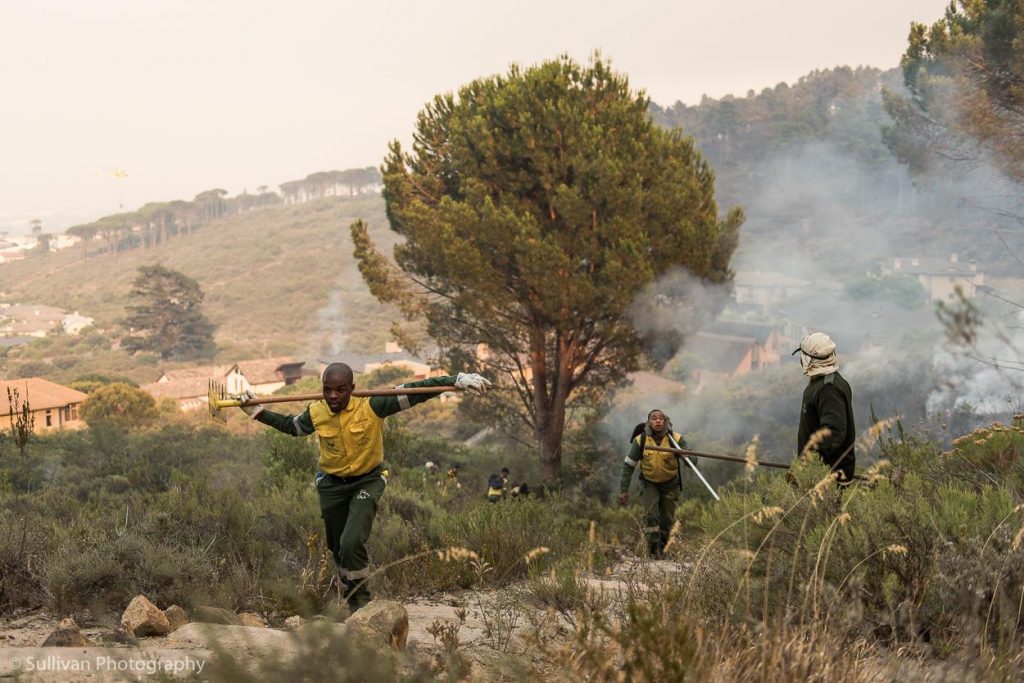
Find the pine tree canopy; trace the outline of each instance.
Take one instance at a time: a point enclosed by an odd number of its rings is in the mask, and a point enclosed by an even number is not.
[[[130,332],[122,341],[122,347],[129,352],[141,351],[158,353],[162,359],[195,357],[210,355],[214,349],[213,334],[214,328],[199,308],[204,296],[197,282],[184,274],[159,265],[140,267],[130,293],[133,303],[127,307],[129,314],[123,324]]]
[[[714,175],[688,137],[653,124],[645,97],[597,56],[585,67],[565,57],[525,69],[513,66],[507,74],[473,81],[454,94],[437,95],[418,116],[410,152],[394,141],[382,167],[389,226],[405,239],[395,248],[393,264],[375,249],[362,222],[351,227],[362,274],[378,300],[399,303],[409,318],[426,320],[428,332],[461,368],[476,366],[506,387],[506,402],[537,435],[548,484],[558,478],[567,401],[589,405],[638,366],[646,345],[628,315],[637,295],[657,277],[680,268],[709,283],[726,283],[743,216],[737,208],[720,218],[714,195]]]
[[[918,174],[932,173],[938,177],[948,177],[949,170],[964,174],[991,162],[995,169],[1017,183],[1024,181],[1024,144],[1019,133],[1024,122],[1024,43],[1019,39],[1024,22],[1024,4],[1016,0],[990,0],[983,2],[961,0],[950,4],[943,17],[930,26],[914,22],[901,63],[907,93],[885,92],[885,105],[894,123],[885,131],[886,141],[894,153]]]

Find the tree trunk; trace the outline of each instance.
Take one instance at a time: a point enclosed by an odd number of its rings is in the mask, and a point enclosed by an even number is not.
[[[549,489],[557,489],[560,485],[562,454],[562,440],[564,429],[564,419],[559,419],[553,414],[548,414],[542,427],[538,426],[537,435],[540,451],[543,482],[545,487]],[[564,416],[564,402],[561,411],[552,410],[552,413],[560,412]]]
[[[569,380],[571,373],[565,348],[565,339],[560,339],[557,345],[559,350],[552,364],[553,368],[549,367],[543,340],[543,331],[535,336],[532,357],[536,435],[539,446],[544,486],[549,489],[559,488],[560,482],[562,455],[562,440],[565,428],[566,407]],[[549,373],[553,369],[554,375],[549,389],[548,384]]]

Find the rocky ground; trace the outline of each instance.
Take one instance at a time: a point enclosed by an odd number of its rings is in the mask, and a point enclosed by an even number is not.
[[[218,608],[197,608],[190,614],[172,607],[161,610],[140,595],[125,609],[120,626],[112,628],[61,620],[41,610],[24,611],[0,617],[0,683],[7,680],[52,683],[72,681],[179,680],[227,680],[264,681],[331,680],[291,664],[316,658],[325,646],[336,646],[339,638],[368,646],[371,657],[378,658],[403,651],[399,672],[437,672],[443,681],[453,652],[461,663],[461,676],[471,681],[504,681],[558,677],[558,662],[544,660],[536,643],[543,640],[556,649],[571,642],[572,624],[556,610],[534,607],[525,584],[489,591],[470,591],[397,601],[377,600],[339,624],[322,616],[307,620],[293,615],[280,628],[272,628],[256,613],[237,614]],[[677,563],[635,561],[622,562],[611,571],[583,579],[591,593],[613,600],[627,591],[641,591],[656,583],[657,576],[681,571]],[[965,680],[953,665],[890,657],[871,657],[861,662],[861,680],[898,680],[915,683]]]
[[[263,618],[253,613],[237,614],[214,607],[198,607],[190,614],[173,605],[161,610],[141,595],[125,608],[119,628],[59,619],[43,611],[19,612],[0,618],[0,678],[39,682],[73,681],[144,680],[159,672],[170,678],[207,678],[218,658],[230,657],[253,675],[267,661],[283,662],[301,656],[315,628],[322,634],[340,635],[385,651],[405,651],[416,666],[439,666],[452,651],[458,652],[474,678],[484,680],[517,679],[529,665],[543,667],[530,639],[567,639],[570,625],[553,610],[524,609],[525,586],[514,586],[497,591],[473,591],[405,600],[403,604],[378,599],[341,624],[320,617],[305,621],[296,615],[286,620],[283,628],[270,628]],[[668,562],[634,563],[621,564],[614,572],[584,579],[591,590],[611,594],[626,590],[636,572],[673,572],[679,567]]]
[[[13,615],[0,621],[0,678],[42,682],[62,681],[147,680],[159,672],[174,678],[208,679],[209,666],[219,658],[230,657],[254,674],[268,657],[281,663],[301,654],[305,637],[316,628],[328,635],[354,639],[381,650],[405,650],[410,646],[409,637],[430,639],[422,620],[451,616],[455,607],[433,606],[416,606],[410,612],[396,602],[375,601],[342,624],[320,619],[305,620],[291,617],[284,628],[269,628],[258,615],[198,610],[184,623],[149,634],[151,626],[137,624],[134,630],[127,620],[120,629],[86,626],[80,627],[68,618],[60,622],[42,610]]]

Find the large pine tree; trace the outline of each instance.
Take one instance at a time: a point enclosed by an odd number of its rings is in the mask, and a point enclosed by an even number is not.
[[[162,359],[189,358],[212,355],[214,349],[213,326],[199,308],[204,296],[197,282],[188,276],[160,265],[139,267],[130,295],[133,301],[127,308],[129,315],[122,324],[130,331],[122,340],[122,347],[129,352],[143,351],[158,353]]]
[[[892,151],[916,173],[942,179],[970,173],[989,164],[1018,185],[1024,181],[1024,4],[1017,0],[989,0],[982,2],[961,0],[950,5],[942,18],[930,25],[913,23],[901,62],[907,94],[885,91],[885,105],[894,123],[886,129],[886,140]]]
[[[709,282],[726,283],[742,217],[738,209],[721,219],[714,198],[714,176],[687,136],[655,126],[648,113],[648,100],[598,57],[586,68],[563,57],[524,70],[514,66],[506,75],[476,80],[455,94],[438,95],[418,116],[411,153],[395,141],[383,165],[384,196],[391,228],[405,239],[394,251],[396,267],[375,249],[362,222],[351,226],[362,276],[379,300],[400,303],[409,317],[426,320],[428,332],[460,368],[474,367],[503,381],[507,401],[535,433],[546,483],[553,486],[559,477],[568,406],[589,406],[639,365],[645,346],[629,315],[636,296],[657,277],[680,267]]]

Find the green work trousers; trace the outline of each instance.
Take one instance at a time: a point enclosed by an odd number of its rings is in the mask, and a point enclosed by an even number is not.
[[[344,478],[318,473],[316,487],[319,495],[321,512],[325,525],[326,541],[336,566],[339,577],[346,588],[346,599],[351,612],[365,605],[372,597],[368,586],[369,570],[369,556],[366,547],[377,510],[377,503],[385,488],[386,484],[379,467],[360,477]]]
[[[664,483],[655,483],[639,477],[642,485],[641,504],[645,512],[644,530],[652,557],[659,559],[669,538],[674,519],[680,492],[679,474],[676,477]]]

